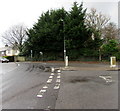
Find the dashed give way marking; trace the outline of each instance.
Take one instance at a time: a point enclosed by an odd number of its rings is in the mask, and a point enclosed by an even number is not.
[[[40,91],[37,96],[38,97],[43,97],[43,94],[47,91],[45,90],[40,90]]]
[[[52,81],[52,79],[48,79],[47,83],[51,83]]]
[[[56,77],[60,79],[62,77],[58,76]]]
[[[55,74],[53,73],[51,73],[51,76]]]
[[[41,97],[40,98],[44,96],[42,94],[38,94],[37,97]]]
[[[54,76],[49,76],[50,79],[54,78],[52,77]]]
[[[49,87],[45,86],[42,88],[46,89]]]
[[[40,93],[42,93],[46,92],[46,90],[40,90]]]
[[[60,82],[60,79],[57,79],[56,82]]]
[[[56,84],[54,88],[55,89],[59,89],[60,88],[60,84]]]

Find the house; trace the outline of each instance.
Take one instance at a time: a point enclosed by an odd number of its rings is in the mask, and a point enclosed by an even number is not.
[[[0,56],[14,56],[19,54],[20,53],[19,50],[18,50],[7,45],[4,46],[6,47],[1,47],[0,50]]]

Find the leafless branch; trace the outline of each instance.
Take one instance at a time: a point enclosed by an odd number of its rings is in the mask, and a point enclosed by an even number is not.
[[[27,37],[26,30],[28,29],[23,25],[17,25],[12,27],[7,31],[6,31],[2,37],[3,37],[4,42],[5,42],[9,45],[13,47],[15,47],[19,49],[21,51],[22,46]]]

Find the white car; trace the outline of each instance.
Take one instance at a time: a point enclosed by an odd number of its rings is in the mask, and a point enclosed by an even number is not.
[[[10,61],[6,58],[2,57],[0,57],[0,62],[4,63],[4,62],[8,63]]]

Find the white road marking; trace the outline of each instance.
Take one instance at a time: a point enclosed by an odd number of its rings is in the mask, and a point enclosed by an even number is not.
[[[54,88],[55,89],[59,89],[60,88],[60,84],[56,84]]]
[[[41,97],[40,98],[44,96],[42,94],[38,94],[37,97]]]
[[[106,83],[110,82],[114,82],[113,81],[111,76],[99,76],[99,77],[104,79],[106,82]]]
[[[37,97],[43,97],[43,94],[47,91],[43,89],[42,91],[41,89],[37,95]]]
[[[59,89],[60,87],[60,83],[61,79],[60,81],[61,75],[60,77],[61,73],[60,74],[61,70],[56,71],[59,72],[56,74],[58,74],[55,86],[54,85],[54,89]],[[44,93],[45,93],[47,88],[49,87],[45,85],[43,88],[43,89],[40,90],[37,96],[38,97],[42,98]],[[51,76],[50,74],[48,81],[47,79],[47,83],[51,83],[52,81],[53,76],[54,78],[54,73],[53,73],[55,69],[53,68],[50,70],[52,71]],[[48,105],[48,107],[49,107],[49,106]]]
[[[105,81],[106,79],[106,78],[102,76],[99,76],[99,77],[104,79]]]
[[[54,78],[52,77],[54,76],[49,76],[50,79]]]
[[[58,76],[56,77],[59,79],[62,77]]]
[[[105,79],[103,80],[112,79],[112,77],[110,76],[100,76],[98,77]]]
[[[40,90],[40,93],[42,93],[46,92],[46,90]]]
[[[48,79],[47,83],[51,83],[52,81],[52,79]]]
[[[56,83],[55,86],[60,86],[60,83]]]
[[[56,82],[60,82],[60,79],[57,79]]]
[[[55,86],[54,89],[59,89],[60,87],[59,86]]]
[[[57,70],[57,72],[61,72],[61,70]]]
[[[55,75],[53,74],[55,73],[51,73],[51,76]]]
[[[46,89],[49,87],[45,86],[42,88]]]
[[[59,75],[61,75],[61,73],[56,73]]]

